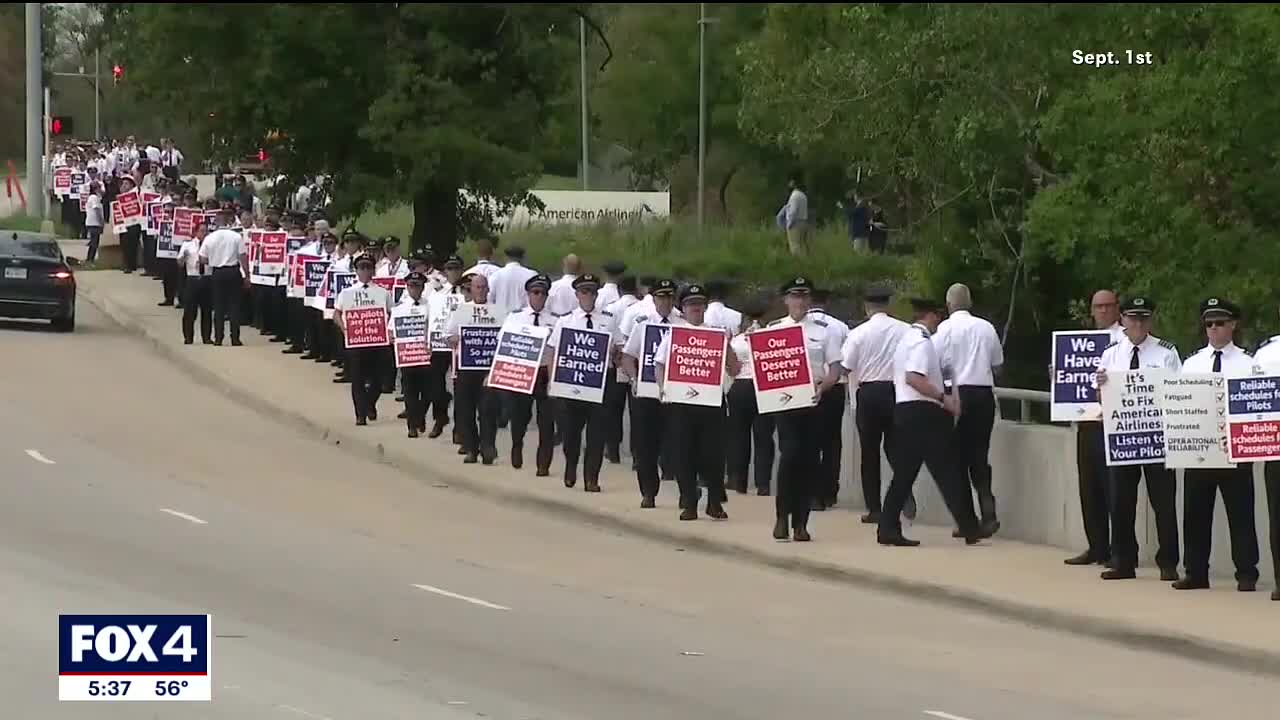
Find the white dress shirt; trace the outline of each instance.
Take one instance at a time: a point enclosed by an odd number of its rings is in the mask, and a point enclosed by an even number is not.
[[[208,271],[201,273],[199,267],[199,250],[201,245],[201,241],[193,238],[184,241],[180,248],[177,260],[178,263],[183,266],[187,277],[198,277],[202,275],[209,275]]]
[[[397,307],[402,306],[408,307],[412,306],[416,306],[428,309],[429,305],[430,296],[425,290],[419,299],[415,301],[411,296],[407,289],[403,294],[400,301],[396,305]]]
[[[840,363],[841,357],[841,342],[837,331],[823,320],[813,315],[806,314],[800,321],[795,321],[788,315],[770,323],[767,327],[776,328],[799,324],[803,329],[811,371],[815,384],[825,378],[831,365]]]
[[[607,311],[595,310],[588,312],[582,310],[580,306],[575,308],[568,314],[557,319],[551,334],[550,343],[552,347],[557,347],[563,329],[589,329],[610,334],[610,346],[617,343],[616,328],[612,317]]]
[[[943,405],[939,399],[923,395],[906,381],[909,373],[921,374],[941,393],[944,389],[940,358],[936,345],[931,339],[927,329],[922,325],[913,323],[902,336],[895,352],[894,373],[895,400],[897,404],[918,401],[928,402],[939,406]]]
[[[489,260],[479,260],[477,264],[466,270],[463,275],[482,275],[489,278],[500,269],[497,264]]]
[[[183,155],[176,147],[171,150],[165,150],[161,152],[160,162],[162,167],[180,167],[183,160]]]
[[[531,278],[537,275],[537,271],[524,266],[519,262],[511,261],[489,276],[490,294],[491,300],[511,312],[515,312],[528,305],[528,299],[525,284]]]
[[[639,299],[626,308],[621,316],[615,315],[618,331],[619,343],[624,344],[629,340],[636,324],[644,317],[661,318],[656,313],[656,303],[651,295],[646,295],[643,299]],[[674,319],[681,319],[683,315],[678,308],[673,307],[670,317]]]
[[[734,378],[734,380],[752,380],[753,376],[753,370],[749,339],[747,333],[740,333],[733,336],[729,344],[729,349],[737,358],[740,365],[740,370]]]
[[[825,309],[820,307],[813,307],[808,312],[824,322],[831,328],[838,338],[841,348],[850,334],[850,327],[840,319],[827,313]],[[841,372],[838,383],[843,384],[847,384],[848,380],[845,374]]]
[[[1221,351],[1220,373],[1226,378],[1237,378],[1248,377],[1254,373],[1255,361],[1253,357],[1233,343],[1228,343]],[[1183,364],[1181,369],[1181,373],[1212,373],[1214,357],[1216,350],[1211,345],[1207,345],[1188,358]]]
[[[670,326],[681,326],[689,324],[682,317],[678,316],[674,309],[665,319],[654,308],[648,312],[640,313],[635,319],[631,332],[625,342],[623,353],[642,361],[643,345],[643,326],[647,324],[664,324]]]
[[[937,347],[945,375],[956,386],[973,386],[990,387],[994,385],[993,370],[1004,364],[1003,349],[994,327],[984,319],[973,316],[966,310],[958,310],[940,324],[932,340]]]
[[[199,252],[200,257],[204,258],[210,267],[215,268],[240,266],[242,256],[246,254],[243,238],[241,234],[233,230],[222,228],[209,233],[202,241]]]
[[[1272,337],[1260,344],[1253,356],[1255,368],[1255,374],[1280,375],[1280,335]]]
[[[448,337],[448,325],[455,311],[463,303],[463,295],[455,287],[446,283],[442,290],[431,294],[427,300],[428,308],[429,341],[432,345],[432,352],[453,352],[444,342]]]
[[[358,281],[341,291],[335,301],[335,310],[345,311],[371,307],[381,307],[389,314],[393,306],[391,293],[375,283],[363,283]]]
[[[727,307],[722,301],[709,301],[705,314],[706,324],[722,328],[732,335],[737,334],[741,328],[742,314],[734,309]]]
[[[566,274],[553,282],[548,294],[547,308],[558,317],[570,314],[579,304],[572,284],[578,276]]]
[[[90,194],[87,198],[85,204],[85,221],[84,223],[86,227],[101,227],[103,224],[103,206],[101,197],[96,194]]]
[[[1176,348],[1172,343],[1160,339],[1149,334],[1146,339],[1138,346],[1139,368],[1165,369],[1176,372],[1180,370],[1182,364]],[[1125,334],[1119,341],[1110,345],[1104,350],[1099,367],[1109,372],[1125,372],[1131,369],[1131,361],[1135,345]]]
[[[388,258],[384,257],[377,262],[375,269],[375,277],[392,277],[403,280],[410,273],[408,261],[402,257],[393,262]]]
[[[555,319],[545,308],[535,312],[531,307],[527,306],[508,315],[503,325],[504,329],[508,327],[517,327],[530,326],[554,329],[556,325]],[[549,341],[544,346],[541,361],[541,366],[550,366],[553,344]]]
[[[850,382],[856,386],[862,383],[879,382],[892,382],[895,376],[894,365],[897,346],[904,335],[910,330],[910,325],[883,312],[876,312],[871,318],[851,329],[842,347],[842,366],[849,372]]]
[[[145,154],[150,163],[157,166],[161,161],[162,154],[161,149],[153,145],[145,147]]]
[[[600,288],[597,295],[596,306],[596,310],[607,310],[610,305],[620,299],[620,294],[616,283],[610,282],[606,282]]]

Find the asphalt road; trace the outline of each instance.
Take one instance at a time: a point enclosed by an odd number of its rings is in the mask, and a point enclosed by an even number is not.
[[[82,302],[77,333],[68,337],[16,322],[0,326],[0,718],[291,718],[340,720],[493,718],[508,720],[819,718],[976,720],[1272,717],[1280,694],[1277,681],[1000,621],[921,602],[803,578],[486,503],[432,481],[365,462],[284,429],[196,385]],[[211,612],[216,632],[213,703],[86,706],[56,703],[56,615],[62,612]],[[338,403],[348,402],[346,387],[318,386]]]

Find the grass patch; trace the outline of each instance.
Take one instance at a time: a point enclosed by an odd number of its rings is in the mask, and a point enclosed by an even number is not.
[[[42,222],[42,218],[23,215],[12,215],[5,217],[0,217],[0,230],[11,230],[40,233]]]

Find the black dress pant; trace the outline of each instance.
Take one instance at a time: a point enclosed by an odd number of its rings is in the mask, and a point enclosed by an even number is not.
[[[350,383],[354,412],[357,419],[365,419],[376,412],[376,405],[381,395],[380,377],[383,363],[388,360],[388,347],[381,347],[346,349],[346,370]]]
[[[150,275],[159,276],[156,253],[158,237],[149,233],[143,233],[142,237],[143,249],[143,266],[146,273]]]
[[[843,419],[847,402],[847,384],[836,384],[819,398],[818,407],[822,417],[819,432],[818,486],[816,490],[816,497],[823,505],[830,506],[835,504],[838,498],[841,457],[843,450]]]
[[[432,351],[427,387],[426,401],[432,413],[435,423],[442,427],[447,425],[450,420],[450,404],[452,397],[447,388],[446,379],[452,365],[452,353],[448,351]]]
[[[138,270],[140,234],[142,229],[138,226],[129,226],[119,239],[122,255],[123,271],[129,273]]]
[[[289,341],[291,350],[300,351],[306,347],[306,309],[301,298],[287,298],[285,302],[286,316],[286,334]]]
[[[462,448],[470,455],[483,452],[496,454],[496,434],[501,402],[499,392],[485,387],[488,370],[463,370],[458,372],[455,382],[456,402],[456,421],[461,432]]]
[[[966,487],[971,487],[978,499],[979,513],[984,523],[996,520],[996,504],[992,489],[992,471],[989,462],[989,450],[995,418],[995,399],[991,386],[965,386],[957,387],[961,411],[951,436],[953,444],[952,453]],[[973,495],[968,490],[963,494],[971,508],[973,503]]]
[[[240,308],[243,291],[243,279],[240,266],[226,266],[212,269],[212,293],[214,329],[214,341],[219,342],[223,341],[226,324],[230,323],[230,333],[232,341],[240,341],[241,317]]]
[[[1179,562],[1179,543],[1176,507],[1176,477],[1174,471],[1166,468],[1161,463],[1110,467],[1110,509],[1113,559],[1116,570],[1133,570],[1138,564],[1138,544],[1135,528],[1139,481],[1145,475],[1148,498],[1155,517],[1159,542],[1156,560],[1158,567],[1164,570],[1176,570]]]
[[[182,301],[183,306],[182,327],[184,339],[189,342],[193,341],[196,317],[199,313],[201,336],[203,341],[207,343],[211,341],[213,324],[212,311],[212,278],[205,276],[188,276],[185,283]]]
[[[1273,567],[1273,577],[1277,579],[1277,584],[1280,584],[1280,461],[1265,462],[1264,471],[1268,512],[1269,538]]]
[[[306,330],[306,344],[309,351],[317,360],[325,362],[332,360],[333,349],[330,341],[329,322],[324,319],[322,310],[308,307],[304,307]]]
[[[426,415],[428,399],[428,388],[430,373],[430,366],[402,367],[400,372],[405,408],[407,429],[424,431],[426,427]]]
[[[775,419],[778,435],[779,458],[777,495],[775,503],[776,515],[779,520],[789,520],[792,529],[806,529],[812,501],[818,489],[818,460],[820,432],[819,428],[823,417],[821,409],[815,406],[807,408],[777,413]]]
[[[168,258],[161,258],[156,261],[162,281],[163,301],[171,304],[179,299],[179,287],[181,282],[183,270],[180,269],[176,260]]]
[[[865,506],[869,513],[879,513],[881,509],[882,470],[881,451],[890,460],[891,468],[893,456],[895,395],[893,383],[888,381],[862,383],[857,389],[855,415],[859,445],[861,482]]]
[[[547,389],[549,379],[547,367],[539,367],[533,394],[505,392],[508,408],[512,448],[523,448],[529,424],[536,416],[537,441],[535,461],[537,470],[548,470],[553,460],[555,423],[553,408],[556,400],[548,396]]]
[[[901,534],[900,516],[922,466],[927,467],[959,529],[964,536],[976,535],[980,529],[973,509],[967,481],[959,475],[951,450],[952,417],[942,406],[926,401],[897,402],[895,409],[895,446],[891,457],[893,476],[884,500],[878,530],[879,537],[895,537]]]
[[[262,334],[268,334],[270,327],[269,315],[270,311],[270,291],[273,289],[267,286],[254,284],[251,288],[251,292],[253,308],[253,317],[252,324]]]
[[[612,458],[620,458],[620,448],[624,433],[623,420],[630,388],[629,383],[616,381],[616,368],[609,368],[605,389],[604,401],[608,434],[606,440],[606,446],[607,454]],[[631,452],[634,456],[634,447]]]
[[[726,420],[724,408],[675,404],[669,408],[675,446],[673,450],[679,487],[681,509],[697,509],[701,486],[706,487],[709,506],[720,502],[724,493],[724,439]]]
[[[775,415],[758,413],[753,380],[734,380],[727,397],[728,413],[726,432],[726,464],[728,484],[739,492],[746,492],[749,463],[754,465],[754,483],[757,490],[767,493],[770,489],[775,457],[774,428]]]
[[[1252,464],[1242,463],[1233,469],[1187,469],[1184,473],[1184,515],[1183,520],[1186,576],[1193,579],[1208,580],[1216,496],[1221,492],[1229,528],[1231,543],[1231,553],[1237,581],[1257,582],[1259,554],[1255,517],[1255,497]]]
[[[660,485],[658,467],[668,426],[668,408],[655,398],[641,398],[633,396],[630,400],[631,406],[631,428],[634,439],[638,486],[642,497],[657,497]]]
[[[1109,475],[1107,466],[1103,426],[1101,422],[1083,422],[1078,425],[1076,440],[1080,503],[1084,530],[1088,543],[1088,555],[1096,562],[1104,562],[1111,558],[1111,541],[1109,519]]]
[[[268,331],[277,342],[285,342],[288,338],[288,322],[286,298],[286,288],[282,285],[266,288],[268,296]]]
[[[565,481],[576,477],[580,455],[583,460],[583,478],[587,484],[597,484],[604,456],[605,445],[608,435],[605,405],[576,400],[561,399],[560,425],[562,448],[565,461]],[[584,429],[586,434],[585,453],[583,446]]]

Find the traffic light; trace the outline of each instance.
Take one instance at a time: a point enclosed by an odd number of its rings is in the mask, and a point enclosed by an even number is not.
[[[268,153],[263,149],[260,148],[258,152],[258,161],[264,164],[268,161],[269,157]]]
[[[50,119],[50,125],[49,130],[50,136],[72,135],[74,131],[72,118],[69,116],[52,116]]]
[[[112,71],[113,81],[113,85],[118,85],[124,76],[124,67],[118,63],[113,65]]]

